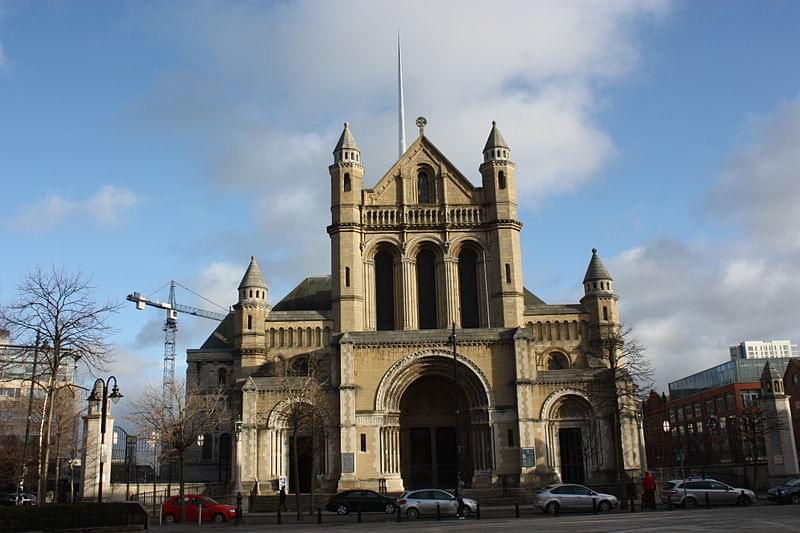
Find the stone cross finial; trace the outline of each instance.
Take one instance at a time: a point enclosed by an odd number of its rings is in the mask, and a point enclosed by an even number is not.
[[[416,120],[416,124],[419,129],[420,136],[424,135],[424,129],[427,124],[427,120],[423,117],[418,117]]]

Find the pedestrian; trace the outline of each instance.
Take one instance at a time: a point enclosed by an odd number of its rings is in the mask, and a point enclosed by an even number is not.
[[[288,509],[286,503],[286,494],[285,487],[281,485],[279,493],[279,505],[282,512],[284,512],[288,511]]]
[[[655,501],[656,483],[655,479],[649,471],[647,471],[642,481],[643,494],[642,501],[642,508],[647,508],[651,510],[655,510]]]
[[[459,475],[457,487],[457,492],[456,496],[457,500],[457,516],[460,521],[466,518],[464,513],[465,507],[462,495],[464,484],[463,480],[461,480]]]

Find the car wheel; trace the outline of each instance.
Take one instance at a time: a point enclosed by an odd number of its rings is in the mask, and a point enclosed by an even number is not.
[[[175,523],[176,519],[176,517],[172,514],[167,514],[163,516],[162,522],[166,524],[171,524]]]
[[[411,508],[406,511],[406,515],[409,520],[416,520],[419,516],[419,511],[415,508]]]
[[[559,511],[560,507],[558,503],[553,501],[548,503],[545,507],[545,512],[549,514],[554,515]]]
[[[796,504],[800,503],[800,493],[795,493],[791,495],[790,500],[789,500],[791,504]]]
[[[611,502],[605,501],[600,501],[597,506],[598,512],[603,513],[609,512],[610,511],[612,507],[610,503]]]
[[[225,516],[221,513],[216,513],[213,517],[213,522],[218,524],[221,523],[225,522]]]
[[[684,507],[687,509],[693,509],[697,507],[697,503],[695,499],[691,497],[687,497],[684,503]]]
[[[386,504],[384,508],[384,512],[387,514],[392,514],[395,512],[395,508],[396,509],[394,504],[389,503],[387,504]]]
[[[337,514],[342,515],[347,515],[349,511],[348,507],[344,504],[339,504],[336,509]]]
[[[737,500],[737,504],[743,507],[748,506],[752,503],[750,497],[749,497],[745,495],[741,495]]]

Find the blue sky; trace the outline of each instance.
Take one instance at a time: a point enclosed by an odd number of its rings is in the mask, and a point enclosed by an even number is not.
[[[519,182],[526,286],[548,302],[575,302],[592,247],[598,247],[615,278],[625,320],[633,325],[657,367],[659,384],[727,359],[727,345],[754,338],[800,338],[799,276],[800,74],[800,5],[796,2],[510,2],[494,6],[498,16],[487,16],[485,3],[440,2],[421,9],[413,3],[209,2],[0,2],[0,232],[4,254],[0,267],[0,302],[13,297],[15,283],[34,265],[55,263],[91,275],[99,296],[121,300],[134,289],[148,294],[173,278],[227,307],[251,254],[258,257],[275,303],[305,275],[329,273],[327,167],[343,121],[348,120],[363,152],[367,185],[373,185],[396,158],[396,31],[403,32],[408,141],[415,136],[414,117],[428,117],[426,133],[476,185],[482,146],[494,118],[510,144]],[[161,316],[154,311],[137,312],[130,304],[114,317],[118,358],[113,369],[135,387],[161,377]],[[214,325],[198,318],[180,317],[179,350],[198,345]],[[184,291],[178,297],[186,304],[201,304]]]

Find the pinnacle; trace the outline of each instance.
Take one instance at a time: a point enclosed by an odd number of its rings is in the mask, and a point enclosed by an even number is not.
[[[496,121],[492,121],[492,128],[483,150],[485,151],[494,148],[501,148],[510,149],[496,125]]]
[[[359,151],[357,144],[350,130],[348,122],[344,122],[344,127],[342,133],[334,150],[334,152],[345,149],[350,150],[354,150]]]
[[[251,256],[251,259],[247,269],[238,288],[241,289],[247,287],[267,288],[262,274],[254,256]]]
[[[604,264],[597,254],[597,248],[592,248],[592,256],[583,281],[584,283],[589,281],[600,280],[612,280],[612,278]]]

